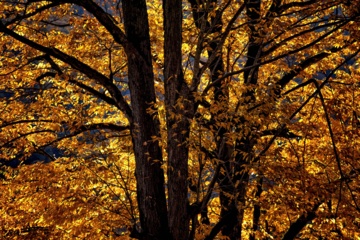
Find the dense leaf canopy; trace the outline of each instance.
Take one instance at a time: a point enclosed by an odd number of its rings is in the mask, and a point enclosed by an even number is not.
[[[360,117],[360,41],[360,1],[332,0],[317,1],[303,0],[134,0],[78,1],[4,0],[0,4],[0,239],[127,239],[131,237],[142,239],[354,239],[360,238]]]

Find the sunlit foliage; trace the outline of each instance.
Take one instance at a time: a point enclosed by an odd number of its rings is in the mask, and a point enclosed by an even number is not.
[[[163,173],[165,184],[159,187],[168,200],[170,234],[175,240],[173,218],[181,208],[172,209],[175,191],[178,186],[186,201],[183,206],[187,211],[178,218],[186,217],[185,235],[192,239],[354,239],[360,238],[360,160],[359,139],[360,118],[359,1],[331,0],[322,1],[268,0],[237,1],[193,0],[182,1],[181,38],[179,64],[182,69],[173,69],[165,59],[176,60],[176,56],[164,49],[170,36],[166,31],[162,0],[146,1],[151,56],[151,63],[140,50],[147,47],[142,39],[132,38],[126,18],[125,5],[135,1],[89,1],[42,1],[0,1],[0,239],[131,239],[153,239],[141,231],[147,229],[141,208],[155,208],[150,195],[143,199],[139,187],[141,183],[154,184],[152,176],[142,178],[141,160]],[[144,124],[137,121],[139,103],[153,120],[147,127],[156,129],[150,138],[136,146]],[[151,80],[151,88],[136,81],[133,73],[142,71],[130,71],[136,61],[154,73],[141,75]],[[133,88],[149,97],[154,88],[154,102],[142,101]],[[37,163],[28,160],[41,155]],[[185,153],[175,160],[177,151]]]

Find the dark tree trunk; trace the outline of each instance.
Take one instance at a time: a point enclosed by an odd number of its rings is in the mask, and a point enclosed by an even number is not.
[[[167,133],[168,173],[168,216],[170,231],[173,239],[180,239],[178,240],[188,239],[189,229],[188,198],[188,147],[187,140],[189,136],[190,122],[193,117],[194,107],[194,103],[187,85],[184,79],[182,69],[182,54],[181,50],[182,40],[182,0],[163,0],[164,22],[164,54],[164,76],[165,94],[166,116]]]
[[[255,236],[257,229],[258,231],[260,220],[261,212],[261,208],[258,202],[255,202],[254,206],[253,221],[253,229],[252,227],[253,232],[250,235],[250,240],[255,240]],[[259,201],[260,196],[263,191],[263,178],[261,177],[258,183],[257,190],[255,195],[256,199],[256,201]]]
[[[245,193],[245,186],[235,187],[235,182],[240,176],[240,166],[234,164],[234,159],[233,152],[234,146],[230,144],[227,138],[229,131],[222,127],[216,127],[218,122],[229,122],[227,111],[228,102],[229,102],[228,88],[226,84],[226,78],[219,82],[218,80],[225,72],[222,54],[222,48],[220,38],[205,40],[209,47],[208,54],[209,58],[215,56],[209,65],[209,69],[212,74],[211,79],[214,85],[214,106],[218,106],[219,110],[212,113],[210,122],[217,136],[215,153],[221,165],[221,170],[217,180],[220,190],[220,199],[221,207],[220,220],[212,230],[206,239],[212,239],[221,231],[223,235],[233,239],[239,239],[241,232],[241,210],[239,213],[239,199],[244,197],[244,194],[239,194],[239,188],[241,188],[241,193]],[[221,11],[217,9],[215,16],[209,21],[203,22],[207,17],[211,9],[203,10],[196,0],[190,0],[193,10],[193,14],[196,26],[200,31],[203,27],[203,33],[217,33],[220,37],[222,32]],[[211,0],[215,4],[217,1]]]
[[[227,146],[226,149],[235,149],[236,155],[230,154],[231,150],[223,151],[222,147],[228,133],[223,129],[219,129],[223,140],[217,142],[217,150],[219,157],[223,162],[222,171],[219,175],[218,183],[221,190],[220,194],[221,210],[220,214],[222,225],[222,234],[232,240],[241,238],[242,230],[242,224],[244,216],[244,210],[246,199],[246,192],[248,184],[249,176],[247,168],[248,164],[252,161],[252,150],[257,138],[250,131],[248,135],[237,140],[235,146]],[[246,67],[252,66],[260,61],[262,45],[259,42],[259,35],[255,26],[258,22],[260,15],[260,0],[251,0],[246,3],[247,15],[249,17],[251,34],[250,36],[247,57]],[[257,81],[258,66],[244,72],[244,83],[255,85]],[[228,99],[224,82],[215,87],[218,89],[215,93],[215,100],[224,106],[224,100]],[[242,116],[237,116],[239,125],[236,130],[239,133],[244,132],[244,127],[252,129],[253,124],[244,121]],[[254,90],[250,90],[244,94],[244,104],[251,104],[254,100]],[[221,64],[218,64],[212,72],[220,72]],[[233,119],[226,119],[226,118],[220,121],[230,121],[229,125]],[[222,59],[217,59],[217,63],[222,63]],[[213,81],[218,78],[215,73]]]
[[[226,236],[233,240],[241,238],[242,232],[242,226],[244,215],[244,210],[246,199],[246,194],[249,178],[247,167],[251,162],[253,154],[252,153],[256,140],[257,136],[252,134],[253,130],[259,128],[252,123],[242,120],[241,120],[240,127],[237,128],[236,132],[247,132],[247,129],[251,129],[247,135],[237,140],[234,148],[236,153],[233,162],[230,161],[224,165],[226,174],[222,175],[222,193],[220,196],[222,206],[221,213],[221,217],[227,220],[222,232]],[[260,10],[261,0],[250,0],[246,2],[246,14],[249,18],[250,36],[247,55],[247,59],[245,67],[250,67],[260,62],[261,61],[262,47],[260,40],[259,30],[256,25],[258,25],[260,16]],[[244,71],[244,83],[253,85],[254,88],[257,82],[259,67],[253,67],[248,70]],[[243,104],[252,104],[255,100],[253,88],[244,93],[244,100]],[[243,117],[239,115],[239,119],[243,119]]]
[[[259,27],[260,13],[261,0],[249,0],[246,5],[246,15],[248,16],[249,20],[250,35],[247,55],[247,59],[245,67],[250,67],[258,63],[262,54],[262,44],[260,40],[260,31]],[[244,82],[248,84],[256,84],[258,76],[257,75],[259,67],[254,67],[244,71]]]
[[[133,113],[133,123],[131,124],[132,138],[134,148],[136,163],[137,196],[140,215],[141,228],[140,239],[169,239],[169,233],[167,215],[166,200],[164,186],[164,174],[161,167],[162,163],[162,153],[158,141],[153,141],[152,136],[160,137],[160,127],[158,117],[149,114],[147,110],[151,103],[155,103],[154,77],[151,59],[149,29],[148,22],[147,9],[145,0],[123,0],[123,6],[125,29],[128,40],[133,43],[136,51],[132,52],[127,52],[128,60],[128,70],[129,86],[131,94],[131,102]]]
[[[221,190],[220,194],[221,208],[222,206],[220,216],[225,221],[224,226],[222,230],[222,234],[229,237],[229,239],[233,240],[241,238],[242,227],[243,218],[244,214],[245,198],[249,175],[248,174],[246,167],[249,161],[249,159],[245,157],[246,153],[250,153],[251,148],[245,150],[242,146],[238,147],[239,143],[241,145],[248,140],[242,140],[237,142],[237,146],[235,146],[236,151],[240,151],[243,150],[243,152],[236,155],[235,158],[230,159],[225,163],[223,167],[224,171],[219,177],[219,183]]]

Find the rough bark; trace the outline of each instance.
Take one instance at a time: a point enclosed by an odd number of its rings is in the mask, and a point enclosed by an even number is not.
[[[170,231],[173,239],[187,239],[189,232],[188,196],[188,147],[187,140],[189,136],[190,120],[192,119],[194,110],[194,104],[188,87],[184,80],[182,69],[182,54],[181,50],[182,40],[182,0],[163,0],[164,22],[164,61],[164,75],[165,95],[166,115],[167,133],[168,137],[167,142],[168,164],[168,216]]]
[[[164,174],[161,167],[162,163],[162,153],[158,141],[152,141],[153,136],[159,137],[159,129],[160,129],[158,117],[149,114],[147,110],[151,103],[155,103],[154,76],[151,61],[150,42],[148,20],[146,4],[145,0],[124,0],[123,4],[125,29],[128,40],[133,44],[140,56],[134,53],[127,53],[128,59],[128,72],[129,84],[133,114],[132,135],[136,164],[137,195],[140,215],[141,228],[140,239],[169,239],[169,234],[167,216],[166,200],[164,186]]]

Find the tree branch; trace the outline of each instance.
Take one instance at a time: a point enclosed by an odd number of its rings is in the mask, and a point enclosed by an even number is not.
[[[265,130],[261,132],[261,136],[277,135],[277,137],[281,137],[289,139],[294,138],[301,138],[301,136],[297,135],[292,132],[287,128],[280,128],[281,131],[279,132],[280,131],[276,129],[274,130]]]
[[[239,70],[227,73],[210,84],[205,88],[201,96],[205,96],[210,89],[219,82],[228,77],[242,73],[250,69],[263,65],[273,62],[280,59],[291,55],[303,50],[307,49],[307,48],[312,46],[326,37],[336,30],[350,21],[352,19],[348,19],[347,21],[340,26],[337,27],[325,34],[321,36],[312,42],[301,47],[297,49],[292,50],[288,52],[277,56],[271,59],[266,60],[251,66],[245,67]],[[333,53],[342,50],[345,46],[341,48],[334,48],[330,50]],[[346,47],[355,42],[356,41],[353,41],[346,45]],[[285,82],[285,78],[283,81]]]
[[[119,109],[121,110],[114,100],[106,95],[106,94],[100,92],[74,79],[70,78],[67,80],[71,83],[72,83],[99,98],[103,100],[109,104],[115,106]],[[61,74],[62,76],[63,72],[59,66],[53,61],[49,55],[46,55],[45,58],[50,64],[51,65],[53,69],[57,71],[60,76]]]
[[[306,212],[299,216],[299,217],[296,221],[291,224],[288,230],[284,235],[282,239],[283,240],[290,240],[295,239],[295,238],[301,231],[305,226],[309,224],[312,220],[316,218],[316,212],[319,207],[323,202],[322,201],[318,201],[311,210]]]
[[[106,76],[92,68],[88,65],[82,62],[74,57],[67,54],[55,48],[51,48],[43,46],[29,39],[22,36],[7,28],[4,24],[0,22],[0,32],[7,34],[17,40],[33,48],[56,58],[68,64],[73,68],[83,73],[88,77],[97,81],[101,85],[105,87],[113,98],[116,103],[118,107],[126,116],[131,123],[132,121],[132,111],[130,107],[122,95],[120,91]]]
[[[117,26],[117,22],[115,20],[111,15],[107,13],[97,4],[93,1],[89,0],[75,0],[77,1],[69,0],[64,0],[66,1],[59,0],[59,2],[76,4],[77,5],[82,7],[95,16],[95,17],[108,31],[113,37],[116,42],[122,45],[125,49],[129,48],[131,44],[128,40],[126,34]]]
[[[38,120],[32,119],[29,119],[25,120],[20,120],[12,122],[7,122],[5,121],[0,125],[0,129],[4,128],[8,126],[17,125],[15,124],[30,123],[44,122],[49,123],[57,123],[52,120]],[[0,120],[2,120],[1,118]]]
[[[10,21],[4,24],[6,27],[18,21],[20,21],[33,16],[44,11],[57,6],[61,4],[57,2],[53,2],[41,7],[40,7],[34,11],[30,13],[22,15],[15,15],[17,16]]]

